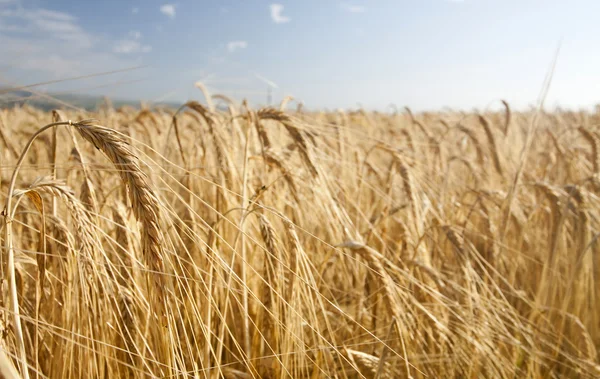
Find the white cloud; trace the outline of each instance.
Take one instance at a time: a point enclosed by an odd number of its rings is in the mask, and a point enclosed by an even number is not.
[[[174,19],[176,15],[175,5],[173,4],[165,4],[160,7],[160,12],[169,17],[172,19]]]
[[[247,41],[232,41],[227,43],[227,50],[231,53],[232,53],[239,49],[244,49],[248,47]]]
[[[353,13],[363,13],[367,10],[366,9],[364,6],[348,4],[347,3],[343,3],[342,6],[343,9],[348,12]]]
[[[138,14],[139,12],[139,8],[137,7],[133,7],[132,10],[132,14]]]
[[[283,9],[284,11],[284,6],[280,4],[270,4],[270,10],[272,21],[278,24],[285,23],[286,23],[290,21],[290,17],[282,15]]]
[[[142,36],[141,32],[137,31],[129,31],[128,38],[117,41],[113,48],[113,52],[119,54],[127,54],[144,53],[148,53],[152,51],[152,47],[149,45],[145,45],[141,43]]]

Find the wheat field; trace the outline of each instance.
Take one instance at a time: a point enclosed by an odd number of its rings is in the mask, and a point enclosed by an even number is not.
[[[407,108],[387,112],[310,112],[286,98],[278,108],[254,109],[217,94],[203,103],[192,101],[180,109],[112,107],[108,102],[92,113],[69,109],[46,112],[25,106],[0,110],[2,287],[0,324],[2,377],[57,378],[155,377],[168,378],[584,378],[599,376],[600,320],[600,243],[600,113],[563,111],[512,111],[504,101],[498,111],[413,113]]]

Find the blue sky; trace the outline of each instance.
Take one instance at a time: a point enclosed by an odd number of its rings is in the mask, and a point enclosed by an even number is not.
[[[192,84],[200,79],[214,92],[226,94],[238,99],[246,97],[255,103],[265,102],[267,81],[276,85],[272,92],[275,100],[291,94],[312,108],[364,107],[383,109],[390,103],[419,109],[488,107],[505,98],[517,108],[534,104],[560,41],[562,45],[547,104],[571,107],[588,107],[600,102],[600,0],[356,0],[348,1],[326,0],[269,1],[255,0],[108,0],[104,1],[42,0],[0,0],[0,86],[16,86],[143,65],[143,69],[44,86],[38,89],[107,95],[113,98],[182,101],[201,97]]]

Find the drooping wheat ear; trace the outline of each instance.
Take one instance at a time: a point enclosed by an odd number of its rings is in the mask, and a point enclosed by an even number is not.
[[[487,235],[487,244],[488,248],[486,252],[485,259],[492,265],[494,264],[498,249],[497,250],[495,238],[496,233],[496,229],[490,212],[483,202],[480,203],[482,210],[485,227],[485,231]]]
[[[233,106],[234,108],[238,108],[239,104],[232,98],[223,94],[213,94],[212,97],[213,100],[216,100],[223,101],[229,105],[229,106]]]
[[[410,150],[410,151],[414,152],[415,150],[413,143],[412,137],[409,130],[405,129],[401,129],[400,132],[400,134],[404,136],[406,140],[407,145]]]
[[[434,160],[432,163],[432,167],[435,171],[436,165],[436,161],[437,159],[438,167],[443,168],[445,157],[444,151],[442,148],[442,140],[440,139],[439,141],[432,137],[431,139],[430,137],[429,143],[434,154]]]
[[[98,207],[97,206],[94,185],[88,180],[84,180],[81,186],[80,192],[80,196],[81,202],[85,207],[91,214],[97,214]]]
[[[382,287],[387,309],[388,309],[396,320],[396,327],[399,326],[397,321],[403,319],[404,312],[402,304],[406,303],[399,298],[400,294],[395,290],[396,286],[393,278],[387,270],[384,265],[388,263],[387,259],[380,253],[376,250],[362,243],[354,241],[347,241],[336,246],[337,247],[350,249],[358,254],[367,264],[372,271],[368,275],[372,275],[374,279],[380,282]],[[377,370],[377,364],[374,369]]]
[[[389,363],[383,362],[383,365],[380,371],[380,358],[361,351],[344,348],[343,352],[347,359],[354,364],[360,371],[358,372],[366,377],[371,378],[371,377],[375,378],[379,374],[383,378],[389,378],[394,377],[392,367]]]
[[[592,149],[592,159],[594,175],[600,175],[600,140],[596,134],[588,130],[583,126],[578,128],[578,130],[582,135],[586,139],[590,145]]]
[[[480,142],[474,132],[464,126],[460,124],[459,123],[456,127],[456,129],[457,129],[463,133],[468,136],[469,140],[470,138],[476,150],[477,158],[477,160],[480,166],[483,166],[484,162],[484,155],[482,147]]]
[[[174,114],[172,118],[172,123],[175,133],[176,139],[178,146],[181,158],[185,168],[186,166],[187,168],[187,163],[184,152],[180,136],[179,128],[177,120],[177,114]]]
[[[549,249],[549,253],[547,259],[548,267],[554,267],[556,252],[558,244],[561,225],[561,207],[559,203],[560,202],[561,194],[559,190],[546,183],[538,182],[533,185],[540,190],[547,198],[551,205],[551,229]],[[542,291],[542,285],[538,290]]]
[[[290,102],[295,99],[294,98],[293,96],[287,96],[281,101],[279,109],[282,112],[284,112],[289,102]]]
[[[98,208],[96,193],[93,183],[91,182],[89,169],[82,154],[77,140],[72,130],[73,129],[68,129],[70,135],[74,146],[72,153],[75,157],[77,162],[80,164],[84,178],[81,188],[81,197],[82,202],[90,212],[96,215]],[[66,119],[62,112],[57,110],[53,110],[53,122],[64,122]],[[58,126],[53,127],[53,135],[56,136]],[[56,180],[56,171],[54,168],[52,178]],[[53,197],[54,209],[56,197]],[[56,145],[54,148],[54,154],[56,154]]]
[[[137,157],[133,153],[130,146],[115,132],[111,129],[95,124],[93,120],[87,120],[72,124],[83,138],[94,145],[98,149],[104,153],[115,166],[119,173],[122,180],[128,188],[129,197],[135,218],[141,223],[141,238],[142,252],[147,265],[151,270],[156,271],[153,275],[156,279],[157,285],[161,283],[160,277],[163,272],[163,258],[164,254],[162,236],[160,229],[160,202],[149,184],[148,177],[140,168]]]
[[[415,119],[414,121],[413,119],[413,125],[416,125],[419,129],[424,134],[428,141],[429,142],[433,139],[429,132],[421,122]]]
[[[57,170],[56,163],[58,142],[57,139],[58,125],[53,128],[52,138],[51,155],[51,159],[52,179],[57,179]],[[52,110],[52,122],[56,122],[65,121],[65,118],[61,111],[57,110]],[[55,209],[54,209],[56,204],[53,204],[53,215],[56,216]]]
[[[411,210],[413,214],[415,226],[419,223],[419,207],[416,195],[414,188],[412,177],[406,164],[403,158],[398,154],[394,154],[394,158],[398,163],[397,167],[403,180],[404,186],[404,191],[406,196],[410,202]],[[419,229],[417,226],[417,232]]]
[[[294,124],[290,117],[284,113],[271,108],[263,108],[257,112],[257,118],[261,120],[272,120],[280,122],[285,128],[295,142],[300,148],[299,150],[302,157],[309,170],[315,178],[317,175],[317,171],[311,159],[309,147],[302,133]]]
[[[461,156],[452,156],[447,160],[448,170],[451,162],[456,161],[460,162],[468,169],[475,180],[477,185],[480,179],[480,176],[475,169],[475,168],[469,160]]]
[[[261,144],[261,148],[263,152],[271,147],[271,143],[267,133],[261,121],[257,116],[256,113],[248,109],[247,113],[247,117],[251,125],[254,125]]]
[[[18,197],[25,195],[31,192],[46,193],[54,197],[63,199],[76,225],[77,235],[80,244],[87,258],[93,260],[95,259],[95,242],[97,239],[94,232],[94,225],[88,215],[83,204],[75,195],[73,190],[69,187],[61,180],[55,180],[50,177],[40,177],[30,184],[26,189],[14,191],[13,196]]]
[[[558,153],[560,159],[564,158],[565,154],[565,152],[560,143],[555,135],[550,129],[546,129],[546,131],[550,138],[554,146]]]
[[[588,202],[588,194],[583,189],[576,185],[568,185],[564,187],[564,191],[576,201],[576,210],[578,226],[577,228],[578,234],[579,244],[578,248],[580,253],[584,252],[590,238],[590,218],[588,214],[589,203]]]
[[[485,116],[479,115],[478,117],[479,121],[483,127],[487,137],[492,157],[496,171],[502,176],[503,175],[503,171],[501,166],[497,148],[494,136],[490,126],[489,122]]]
[[[405,106],[404,109],[408,116],[411,123],[411,126],[414,122],[415,118],[411,110],[408,106]]]
[[[228,108],[230,116],[229,122],[231,122],[233,126],[231,133],[232,139],[236,132],[240,139],[245,141],[245,135],[240,126],[239,121],[240,104],[239,104],[233,99],[225,95],[219,94],[215,94],[217,95],[213,95],[213,99],[218,99],[223,101],[227,103]]]
[[[541,190],[541,191],[546,197],[552,205],[553,209],[558,209],[559,204],[560,200],[561,194],[556,188],[547,183],[542,182],[538,182],[533,185],[537,188]]]
[[[503,130],[504,135],[507,136],[508,132],[512,118],[512,113],[509,104],[505,100],[501,100],[502,103],[505,109],[505,122]]]
[[[458,260],[462,260],[466,257],[465,252],[465,245],[463,237],[455,230],[455,228],[450,225],[441,225],[441,228],[444,232],[449,240],[455,248],[458,254]]]
[[[293,171],[287,167],[285,158],[284,158],[279,154],[271,149],[265,149],[262,156],[266,163],[275,167],[281,172],[284,178],[291,190],[292,195],[297,202],[299,202],[299,193],[295,182],[292,173]]]
[[[270,346],[275,349],[280,349],[281,337],[278,329],[272,319],[280,319],[282,323],[286,322],[285,312],[282,308],[280,299],[283,280],[285,277],[285,273],[282,269],[282,263],[283,259],[280,248],[280,241],[272,225],[264,215],[259,214],[259,224],[261,235],[266,247],[265,256],[263,263],[265,280],[261,285],[261,300],[264,306],[259,309],[260,315],[258,318],[260,323],[259,327]]]
[[[204,96],[208,106],[211,112],[215,112],[215,107],[213,102],[212,101],[212,97],[206,86],[202,83],[202,82],[198,81],[193,85],[197,88],[202,92]]]
[[[304,253],[302,245],[297,234],[295,226],[287,217],[282,216],[282,220],[286,228],[287,237],[291,242],[292,249],[291,247],[289,258],[289,275],[287,279],[287,287],[284,298],[287,299],[292,299],[295,291],[294,290],[297,273],[299,262]]]
[[[229,162],[230,162],[229,158],[221,140],[218,135],[216,129],[219,123],[215,116],[214,112],[209,110],[201,104],[195,101],[191,101],[184,104],[184,107],[188,107],[195,111],[202,117],[209,127],[209,132],[213,139],[217,160],[222,171],[226,173],[228,179],[230,177]]]
[[[144,125],[144,121],[145,119],[149,119],[154,128],[156,134],[160,135],[162,132],[162,128],[160,127],[161,123],[156,114],[156,113],[151,110],[147,108],[141,110],[140,111],[136,116],[134,120],[134,122]]]

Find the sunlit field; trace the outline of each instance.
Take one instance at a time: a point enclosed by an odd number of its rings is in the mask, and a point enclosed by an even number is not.
[[[274,108],[255,109],[221,95],[208,96],[201,102],[190,102],[180,109],[113,107],[108,101],[92,113],[70,109],[48,112],[25,106],[0,111],[2,270],[1,322],[4,377],[59,378],[155,377],[160,378],[587,378],[600,376],[597,350],[600,346],[600,233],[600,113],[556,111],[512,111],[507,103],[497,101],[495,111],[414,113],[407,108],[390,108],[390,112],[345,111],[322,113],[305,110],[291,97]]]

